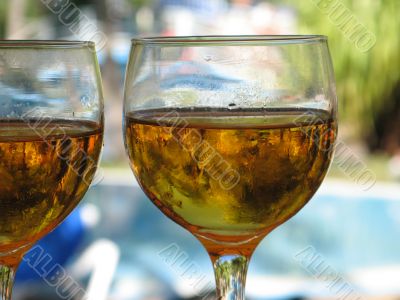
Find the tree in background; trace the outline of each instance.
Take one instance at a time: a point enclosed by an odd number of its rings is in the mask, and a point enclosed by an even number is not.
[[[0,1],[0,37],[5,37],[6,28],[6,24],[7,6],[7,2],[5,1]]]
[[[400,127],[400,52],[400,20],[399,16],[400,6],[400,0],[308,0],[303,1],[291,0],[278,1],[295,7],[299,15],[298,20],[299,32],[305,34],[316,33],[328,35],[334,63],[340,111],[341,121],[350,124],[356,136],[361,136],[369,145],[371,149],[383,149],[391,153],[400,150],[400,131],[395,129]],[[363,52],[351,42],[341,28],[340,20],[345,18],[339,14],[340,10],[333,8],[339,5],[343,6],[368,29],[376,35],[376,43],[369,51]],[[331,10],[326,8],[331,4]]]

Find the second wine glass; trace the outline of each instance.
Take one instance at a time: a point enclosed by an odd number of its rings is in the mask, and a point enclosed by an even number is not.
[[[183,37],[134,39],[125,84],[124,125],[126,147],[134,174],[143,190],[156,206],[170,218],[191,232],[206,248],[213,263],[217,285],[219,299],[243,299],[246,274],[250,257],[263,237],[295,214],[309,201],[323,180],[330,164],[336,133],[336,99],[333,71],[325,36],[211,36],[207,37]]]
[[[14,275],[22,257],[36,241],[55,228],[71,212],[84,196],[94,177],[103,143],[103,101],[100,74],[94,44],[90,42],[56,41],[0,41],[0,282],[0,300],[10,300]]]

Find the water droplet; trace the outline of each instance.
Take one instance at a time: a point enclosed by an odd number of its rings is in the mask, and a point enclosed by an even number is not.
[[[233,109],[237,106],[236,105],[235,103],[231,103],[229,104],[228,105],[228,109]]]
[[[89,97],[85,95],[83,95],[82,97],[81,95],[80,101],[83,106],[86,107],[86,108],[91,106],[92,104],[92,102],[91,102]]]

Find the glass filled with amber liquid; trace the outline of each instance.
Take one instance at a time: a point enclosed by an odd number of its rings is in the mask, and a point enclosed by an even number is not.
[[[214,266],[218,297],[222,299],[243,299],[247,267],[252,254],[259,243],[268,233],[297,213],[312,197],[324,179],[332,158],[337,129],[335,85],[326,36],[257,36],[211,37],[147,38],[134,40],[125,85],[124,135],[126,147],[134,174],[143,190],[150,199],[164,214],[189,231],[202,243],[209,254]]]
[[[1,41],[0,46],[0,123],[0,294],[2,300],[11,300],[12,283],[16,269],[23,255],[35,242],[55,228],[76,207],[87,191],[95,175],[103,142],[103,102],[99,74],[94,45],[90,42],[35,41]]]

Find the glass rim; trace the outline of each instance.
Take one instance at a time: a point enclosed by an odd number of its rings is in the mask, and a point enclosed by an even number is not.
[[[131,39],[132,44],[155,45],[208,45],[223,45],[246,44],[268,45],[269,44],[300,44],[326,42],[328,38],[324,35],[206,35],[202,36],[172,36],[164,37],[160,36],[146,37],[139,37]]]
[[[66,40],[16,40],[0,39],[0,48],[59,48],[63,49],[74,48],[95,48],[95,43],[91,41]]]

